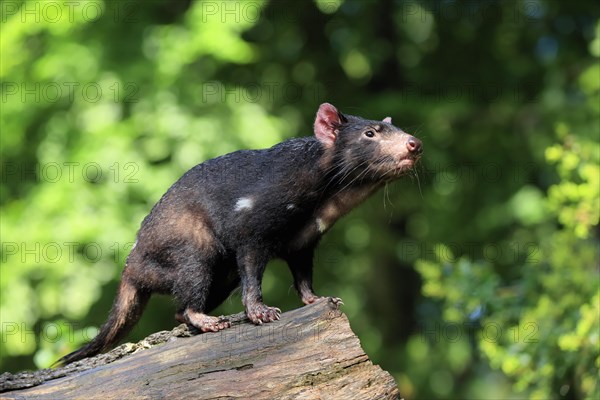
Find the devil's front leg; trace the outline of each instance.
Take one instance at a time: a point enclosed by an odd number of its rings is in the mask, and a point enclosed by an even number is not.
[[[313,246],[288,254],[285,258],[294,278],[294,284],[296,289],[300,296],[303,303],[308,305],[323,297],[315,294],[312,286],[313,276],[313,272],[314,246]],[[328,297],[335,305],[343,304],[342,299],[335,297]]]
[[[268,261],[268,255],[260,251],[246,249],[239,252],[237,258],[238,266],[242,287],[242,301],[244,305],[247,316],[253,323],[260,324],[277,320],[280,318],[281,311],[279,308],[267,306],[263,302],[261,286],[264,270]]]

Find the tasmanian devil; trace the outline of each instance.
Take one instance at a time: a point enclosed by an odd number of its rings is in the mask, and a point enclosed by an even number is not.
[[[203,331],[218,331],[229,327],[229,321],[206,314],[226,299],[241,282],[243,303],[248,318],[256,324],[278,320],[281,310],[263,304],[261,285],[264,269],[269,260],[277,257],[286,261],[293,275],[295,287],[304,303],[309,304],[320,298],[312,290],[313,252],[320,238],[335,222],[379,188],[410,170],[422,154],[421,141],[392,125],[391,117],[376,121],[340,113],[332,104],[324,103],[319,107],[314,124],[314,136],[288,140],[264,150],[241,150],[209,160],[194,167],[183,175],[163,196],[143,221],[137,235],[137,241],[127,259],[116,298],[108,319],[94,339],[84,347],[61,358],[58,363],[66,364],[99,353],[115,345],[137,322],[152,293],[172,294],[179,304],[176,318]]]

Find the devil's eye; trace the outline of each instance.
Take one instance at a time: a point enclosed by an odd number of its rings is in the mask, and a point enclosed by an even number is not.
[[[370,130],[364,132],[364,135],[370,138],[374,137],[375,135],[374,131]]]

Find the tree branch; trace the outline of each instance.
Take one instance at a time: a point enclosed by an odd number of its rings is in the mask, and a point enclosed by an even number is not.
[[[184,325],[151,335],[137,344],[126,343],[108,353],[80,361],[63,368],[22,373],[14,375],[7,373],[0,376],[0,390],[3,398],[34,398],[38,399],[83,398],[121,399],[126,398],[251,398],[255,399],[298,398],[399,399],[399,392],[391,375],[372,363],[362,349],[358,339],[351,330],[346,316],[332,303],[324,299],[314,304],[284,313],[281,320],[259,326],[249,323],[242,312],[232,316],[232,327],[217,333],[194,334]]]

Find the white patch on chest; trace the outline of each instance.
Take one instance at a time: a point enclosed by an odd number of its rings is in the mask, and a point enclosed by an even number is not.
[[[237,212],[244,210],[248,210],[252,209],[254,203],[253,199],[246,197],[242,197],[237,200],[234,210]]]
[[[295,205],[293,204],[287,204],[286,208],[287,210],[291,210],[295,209]]]
[[[327,224],[320,218],[316,218],[315,223],[316,221],[317,229],[320,233],[324,233],[325,232],[327,228]]]

